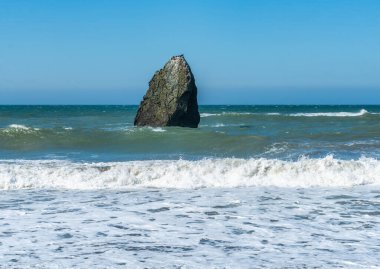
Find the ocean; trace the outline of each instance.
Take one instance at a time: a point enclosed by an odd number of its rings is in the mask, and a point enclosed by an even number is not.
[[[201,119],[199,128],[155,127],[133,127],[133,121],[138,106],[0,106],[0,268],[380,268],[380,106],[200,106]]]

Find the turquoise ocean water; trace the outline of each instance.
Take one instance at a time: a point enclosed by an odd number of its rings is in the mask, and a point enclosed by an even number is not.
[[[200,106],[201,121],[198,129],[169,127],[157,128],[132,126],[137,106],[0,106],[0,268],[378,268],[380,264],[380,138],[380,106]]]
[[[77,161],[114,161],[164,159],[190,159],[238,157],[236,158],[254,158],[263,157],[295,160],[301,156],[316,158],[332,154],[338,158],[346,159],[357,158],[361,156],[379,157],[380,121],[380,106],[200,106],[201,120],[199,129],[179,128],[135,128],[132,123],[138,106],[0,106],[0,159],[61,159]]]

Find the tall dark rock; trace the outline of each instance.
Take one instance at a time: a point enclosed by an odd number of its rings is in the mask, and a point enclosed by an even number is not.
[[[195,84],[195,80],[190,68],[183,55],[172,57],[163,68],[156,72],[149,83],[149,87],[140,105],[135,118],[134,124],[138,126],[176,126],[197,128],[200,120],[200,116],[198,111],[197,94],[197,88]]]

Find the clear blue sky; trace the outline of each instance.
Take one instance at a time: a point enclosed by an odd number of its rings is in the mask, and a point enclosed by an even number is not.
[[[199,100],[201,104],[339,104],[354,103],[380,104],[380,0],[374,0],[239,0],[221,1],[193,0],[189,1],[121,0],[0,0],[0,104],[137,104],[144,94],[151,76],[173,55],[183,53],[192,67],[199,90]]]

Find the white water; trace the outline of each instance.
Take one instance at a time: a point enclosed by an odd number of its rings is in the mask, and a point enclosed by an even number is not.
[[[362,116],[369,113],[367,110],[363,109],[362,109],[358,112],[329,112],[321,113],[323,112],[315,113],[299,113],[289,114],[289,116],[295,116],[314,117],[355,117]]]
[[[16,124],[12,124],[8,126],[9,128],[18,129],[25,130],[29,130],[30,128],[23,125]]]
[[[219,116],[233,116],[250,115],[254,115],[257,113],[245,112],[224,112],[220,113],[200,113],[200,117],[204,117]]]
[[[150,129],[154,132],[165,132],[167,131],[160,127],[156,127],[154,128],[148,128]]]
[[[297,161],[286,161],[274,159],[236,159],[232,158],[222,159],[206,159],[197,161],[175,160],[134,161],[126,162],[94,163],[75,163],[64,161],[0,161],[0,189],[42,188],[87,189],[133,187],[180,188],[217,187],[268,186],[291,188],[296,187],[346,187],[371,184],[380,185],[380,161],[372,158],[361,158],[357,160],[344,160],[334,159],[331,155],[324,158],[316,159],[301,158]]]
[[[33,131],[37,131],[40,129],[38,128],[34,128],[19,124],[12,124],[5,128],[1,128],[0,131],[0,132],[9,133],[32,133]]]
[[[264,113],[264,115],[277,116],[285,116],[306,117],[355,117],[362,116],[368,114],[380,114],[378,113],[371,113],[364,109],[362,109],[358,112],[318,112],[302,113],[282,114],[277,112],[271,113]],[[250,115],[261,115],[261,113],[241,112],[223,112],[221,113],[201,113],[200,116],[202,117],[223,116],[227,115],[225,116],[231,115],[229,116]]]
[[[0,192],[0,268],[172,268],[362,268],[380,268],[380,224],[379,189],[371,186],[357,186],[348,188],[311,188],[303,189],[262,187],[230,188],[177,189],[99,190],[17,190]]]

